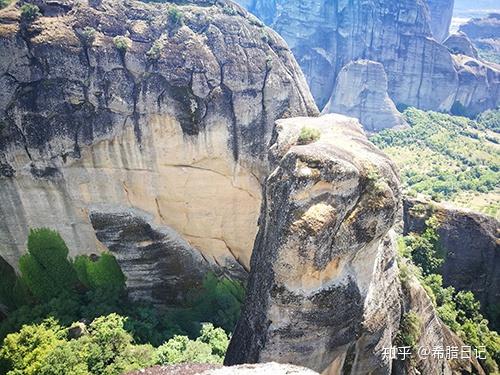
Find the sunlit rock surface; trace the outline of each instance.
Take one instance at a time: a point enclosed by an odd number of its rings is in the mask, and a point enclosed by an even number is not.
[[[317,110],[301,72],[286,44],[273,31],[258,24],[240,6],[212,1],[193,1],[176,6],[183,21],[176,23],[169,14],[169,5],[129,1],[88,1],[38,2],[43,15],[30,24],[20,23],[20,11],[14,4],[0,11],[0,174],[0,254],[13,266],[24,252],[29,227],[50,227],[58,230],[68,244],[72,255],[102,251],[108,246],[117,253],[138,248],[137,238],[116,248],[102,233],[112,233],[117,224],[113,212],[131,209],[148,217],[147,225],[170,233],[154,251],[142,248],[150,257],[167,258],[180,244],[172,244],[171,236],[181,237],[185,260],[175,259],[181,265],[180,274],[188,277],[202,258],[208,268],[231,272],[248,270],[261,202],[261,182],[267,174],[267,149],[276,119],[299,115],[316,115]],[[145,264],[145,269],[124,267],[130,282],[151,268]],[[95,213],[101,217],[97,235],[90,218]],[[127,47],[120,50],[117,35]],[[119,260],[138,255],[119,255]]]
[[[422,0],[331,1],[323,0],[292,1],[286,0],[244,0],[242,4],[282,35],[291,47],[307,79],[318,106],[322,109],[330,100],[341,69],[352,60],[365,59],[379,62],[383,65],[388,78],[388,94],[397,106],[412,106],[426,110],[450,111],[454,105],[465,107],[471,115],[500,105],[499,84],[497,79],[487,80],[482,72],[463,78],[463,62],[457,62],[440,42],[447,34],[452,0],[433,0],[428,3]],[[500,69],[494,68],[496,75]]]

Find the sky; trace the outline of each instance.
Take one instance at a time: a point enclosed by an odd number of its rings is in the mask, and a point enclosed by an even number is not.
[[[457,30],[459,25],[464,23],[471,18],[478,17],[482,17],[490,13],[495,12],[500,13],[500,0],[455,0],[454,11],[451,28],[451,33]]]

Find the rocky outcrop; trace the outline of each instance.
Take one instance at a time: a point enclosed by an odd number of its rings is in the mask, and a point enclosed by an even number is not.
[[[428,202],[423,200],[411,198],[405,198],[403,206],[404,210],[404,233],[422,233],[425,229],[425,221],[433,215],[441,222],[437,230],[440,244],[445,253],[444,262],[441,271],[444,286],[452,286],[459,290],[467,290],[472,291],[481,304],[483,310],[493,324],[499,321],[500,293],[500,225],[498,221],[491,217],[449,205]]]
[[[493,13],[483,18],[475,18],[460,26],[459,30],[467,35],[481,52],[484,59],[490,61],[500,64],[500,14],[496,13]]]
[[[264,0],[243,1],[248,8],[282,35],[288,43],[306,76],[312,92],[320,109],[331,99],[340,70],[348,63],[360,59],[366,59],[379,62],[383,65],[388,78],[388,94],[396,105],[411,106],[426,110],[450,111],[454,105],[466,108],[471,115],[489,108],[494,108],[500,104],[498,92],[499,83],[495,80],[487,80],[483,74],[469,75],[467,79],[458,76],[462,66],[454,61],[449,51],[434,38],[431,31],[431,14],[440,19],[439,12],[430,12],[429,9],[438,9],[444,4],[442,0],[431,1],[429,6],[422,0],[415,1],[411,0],[397,1],[391,0],[335,2],[323,0],[298,1],[278,0],[271,2]],[[446,10],[453,2],[444,0]],[[443,17],[448,20],[448,11],[443,11]]]
[[[443,43],[450,51],[451,53],[456,54],[460,54],[471,57],[475,59],[479,59],[478,52],[471,41],[464,32],[458,32],[449,36]]]
[[[448,36],[452,18],[453,14],[454,4],[454,0],[426,0],[430,15],[430,25],[432,34],[437,41],[440,42],[444,41]]]
[[[378,131],[387,128],[400,127],[406,124],[393,102],[388,95],[387,77],[382,64],[367,60],[357,60],[344,66],[338,75],[332,96],[322,112],[327,113],[338,113],[357,118],[367,131]]]
[[[419,284],[401,287],[396,259],[394,234],[390,229],[398,212],[399,182],[392,162],[368,142],[357,120],[337,114],[329,114],[316,119],[298,118],[278,121],[274,141],[269,156],[272,172],[267,180],[259,230],[251,260],[251,270],[244,308],[228,349],[225,362],[230,364],[276,361],[304,366],[324,374],[404,374],[412,364],[393,361],[384,349],[392,346],[400,326],[400,318],[406,311],[413,311],[422,317],[420,343],[428,350],[437,345],[450,345],[461,341],[438,320],[430,299]],[[420,367],[424,374],[434,374],[437,368],[447,374],[462,371],[471,373],[473,365],[468,361],[450,362],[437,358]],[[314,129],[319,135],[308,143],[301,138],[304,129]]]
[[[59,231],[71,250],[71,255],[100,252],[108,247],[115,252],[131,283],[135,283],[146,272],[153,274],[151,284],[161,293],[180,274],[193,275],[193,282],[200,276],[194,269],[217,268],[233,274],[235,268],[248,269],[261,203],[261,182],[267,174],[267,149],[276,118],[318,113],[298,65],[283,40],[271,30],[262,26],[239,6],[221,1],[204,0],[184,2],[180,5],[108,0],[98,1],[71,0],[67,1],[37,1],[41,15],[31,22],[21,20],[18,5],[14,4],[0,11],[0,165],[0,254],[14,267],[24,250],[29,227],[50,227]],[[137,295],[153,295],[136,284]]]

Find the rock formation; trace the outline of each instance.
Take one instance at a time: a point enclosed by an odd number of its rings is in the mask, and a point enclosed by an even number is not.
[[[486,79],[485,69],[464,76],[462,66],[467,62],[453,59],[448,50],[432,36],[432,25],[440,24],[445,30],[449,20],[449,11],[434,12],[445,4],[447,10],[453,2],[448,0],[433,0],[428,4],[422,0],[379,0],[367,2],[358,0],[346,2],[321,0],[298,1],[278,0],[270,2],[266,0],[242,1],[250,10],[281,34],[289,44],[305,75],[319,107],[323,108],[331,98],[339,72],[347,63],[360,59],[366,59],[382,63],[388,78],[388,93],[396,105],[414,106],[426,110],[450,111],[453,106],[463,106],[472,115],[489,108],[500,106],[499,81]],[[433,20],[445,19],[445,23],[431,22],[431,15]],[[500,69],[494,68],[496,75]]]
[[[483,57],[487,60],[500,64],[500,14],[496,13],[492,13],[487,16],[488,17],[471,19],[466,23],[460,26],[459,31],[465,33],[470,38],[477,48],[481,50]]]
[[[440,222],[438,230],[440,244],[445,253],[444,262],[441,272],[444,286],[452,286],[459,290],[467,290],[472,291],[481,304],[483,310],[492,323],[498,322],[500,318],[498,310],[500,305],[500,223],[493,218],[485,215],[443,204],[432,203],[414,198],[405,198],[403,206],[404,210],[404,233],[422,233],[425,228],[425,221],[434,214]]]
[[[430,15],[430,25],[432,34],[437,41],[440,42],[444,41],[448,36],[452,18],[453,14],[454,4],[454,0],[426,0]]]
[[[465,33],[461,32],[457,32],[449,36],[442,44],[447,47],[452,54],[460,54],[471,57],[475,59],[479,58],[477,49],[476,49],[471,41]]]
[[[176,299],[177,295],[165,296],[160,292],[176,283],[175,278],[192,277],[194,283],[204,268],[218,268],[233,274],[245,272],[248,267],[261,204],[261,182],[267,174],[267,148],[276,118],[317,114],[317,110],[298,65],[283,40],[272,31],[255,22],[254,17],[233,3],[207,0],[185,2],[181,5],[145,3],[138,1],[114,1],[37,1],[41,15],[32,21],[21,18],[18,6],[14,4],[0,11],[0,217],[0,253],[13,267],[24,250],[29,227],[50,227],[59,231],[71,250],[72,255],[102,251],[107,247],[116,253],[136,294]],[[147,272],[153,278],[139,286],[138,279]],[[140,264],[135,258],[149,256]]]
[[[367,60],[357,60],[357,61],[349,63],[342,68],[337,78],[332,96],[322,112],[327,113],[338,113],[357,118],[367,131],[377,131],[386,128],[401,127],[406,123],[387,93],[387,77],[382,64]]]
[[[269,155],[272,172],[267,180],[259,230],[252,256],[246,303],[226,355],[226,364],[276,361],[304,366],[324,374],[389,374],[393,366],[390,356],[384,355],[384,348],[390,348],[399,328],[401,313],[412,310],[425,317],[422,333],[431,328],[433,332],[422,334],[421,343],[427,348],[457,339],[437,318],[431,302],[424,291],[416,297],[412,294],[420,285],[410,287],[408,292],[402,290],[398,276],[393,236],[389,231],[397,214],[400,190],[397,174],[391,161],[368,142],[359,123],[354,119],[335,114],[314,118],[296,118],[277,121],[275,139]],[[442,368],[447,374],[452,365],[443,360],[437,359],[424,368],[431,369]],[[301,138],[305,128],[318,131],[318,137],[308,144]],[[458,367],[470,370],[470,363],[460,363]]]

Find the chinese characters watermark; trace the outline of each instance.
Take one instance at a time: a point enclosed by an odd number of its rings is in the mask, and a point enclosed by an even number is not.
[[[400,347],[383,347],[383,355],[384,359],[388,359],[405,360],[410,358],[414,354],[416,354],[418,358],[424,360],[429,358],[450,360],[453,359],[469,359],[473,358],[480,359],[486,359],[486,350],[485,346],[479,346],[477,349],[470,346],[435,346],[431,348],[427,347],[423,347],[413,348],[409,346],[402,346]]]

